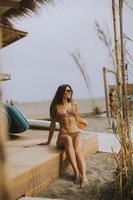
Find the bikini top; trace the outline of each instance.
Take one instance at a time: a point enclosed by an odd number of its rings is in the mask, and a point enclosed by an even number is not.
[[[57,110],[56,115],[56,117],[59,122],[63,120],[65,119],[63,118],[70,117],[75,117],[76,115],[76,114],[73,108],[72,107],[70,111],[66,111],[65,113],[63,112],[58,112]]]
[[[68,117],[73,117],[71,116],[75,117],[75,113],[70,111],[70,112],[63,113],[59,112],[56,113],[57,118]]]

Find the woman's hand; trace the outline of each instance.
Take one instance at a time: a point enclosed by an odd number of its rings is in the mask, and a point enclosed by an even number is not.
[[[37,144],[40,145],[47,145],[51,144],[47,141],[48,142],[44,142]]]
[[[49,145],[51,141],[55,128],[56,124],[55,120],[51,120],[50,128],[49,133],[48,140],[49,141],[40,143],[37,145]]]

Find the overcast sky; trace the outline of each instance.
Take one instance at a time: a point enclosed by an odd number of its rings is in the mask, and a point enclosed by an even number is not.
[[[11,73],[12,79],[11,81],[4,82],[3,86],[4,90],[4,99],[12,99],[21,102],[41,101],[53,98],[53,96],[57,88],[61,84],[68,83],[73,87],[74,93],[74,97],[77,99],[89,98],[89,96],[84,80],[80,71],[68,53],[77,51],[80,52],[82,60],[86,67],[91,83],[91,91],[93,91],[94,97],[99,97],[104,96],[103,78],[103,74],[102,70],[103,66],[112,67],[110,61],[107,50],[102,42],[98,38],[95,27],[95,20],[105,29],[108,24],[110,31],[110,35],[113,35],[111,31],[112,27],[111,0],[56,0],[55,6],[48,6],[39,10],[38,16],[27,17],[23,19],[14,22],[15,27],[21,30],[28,32],[28,36],[3,49],[2,51],[3,57],[3,71],[6,73]],[[125,30],[128,35],[133,38],[133,28],[132,24],[133,12],[126,7],[125,14]],[[131,55],[133,52],[132,45],[128,41],[127,46],[129,47]],[[133,76],[129,76],[129,82],[133,80]],[[115,80],[112,77],[110,83]],[[130,68],[133,74],[133,68]],[[128,1],[133,4],[132,0]]]

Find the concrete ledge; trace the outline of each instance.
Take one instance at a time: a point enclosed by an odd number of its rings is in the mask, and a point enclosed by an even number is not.
[[[62,171],[64,172],[69,169],[69,164],[65,154],[63,150],[58,150],[55,145],[55,141],[57,136],[56,133],[51,145],[48,146],[36,145],[44,141],[44,133],[46,138],[48,133],[49,132],[35,131],[28,131],[19,137],[21,138],[14,141],[9,141],[6,145],[9,153],[9,157],[12,170],[12,175],[11,179],[13,194],[13,199],[17,199],[24,196],[33,196],[43,190],[61,175]],[[86,159],[87,159],[98,151],[98,140],[96,134],[81,134],[84,140],[83,151]]]

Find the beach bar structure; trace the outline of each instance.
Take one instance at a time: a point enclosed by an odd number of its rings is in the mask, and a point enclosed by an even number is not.
[[[111,117],[111,110],[110,103],[111,105],[110,98],[110,92],[112,89],[117,93],[118,88],[117,85],[109,85],[107,79],[107,73],[109,72],[114,74],[115,76],[115,74],[114,70],[110,70],[110,69],[104,67],[103,69],[104,85],[105,97],[106,107],[107,117]],[[127,84],[127,93],[128,97],[130,97],[129,105],[129,109],[131,109],[132,111],[133,107],[133,84],[131,83],[129,84]]]
[[[110,92],[112,89],[117,93],[118,88],[117,85],[109,85],[108,82],[107,74],[110,73],[114,74],[115,76],[116,74],[116,72],[114,70],[104,67],[103,70],[104,85],[105,97],[106,107],[107,117],[111,117],[111,112],[110,103],[111,105],[110,98]],[[129,105],[129,109],[132,110],[133,108],[133,84],[131,83],[129,84],[128,82],[127,87],[127,94],[129,98],[130,96]]]
[[[113,88],[117,93],[117,86],[115,85],[107,85],[105,89],[106,90],[105,94],[106,106],[107,116],[110,117],[111,115],[111,113],[110,102],[111,104],[109,96],[110,94],[110,92]],[[128,103],[129,106],[129,110],[133,110],[133,84],[127,84],[127,94],[129,98],[129,102]]]
[[[129,109],[132,110],[133,110],[133,84],[127,84],[127,94],[129,98]],[[111,91],[111,89],[115,89],[113,90],[117,91],[117,86],[115,85],[109,85],[108,88],[109,86],[109,91]]]

